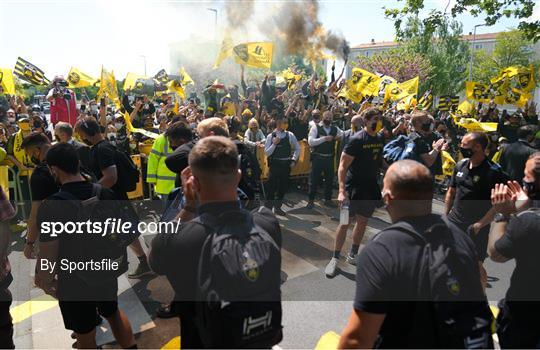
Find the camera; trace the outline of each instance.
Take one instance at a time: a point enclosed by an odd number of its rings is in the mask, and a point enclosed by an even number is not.
[[[64,98],[65,100],[69,100],[71,99],[71,95],[68,89],[67,88],[68,84],[66,80],[60,79],[61,80],[56,80],[54,83],[54,93],[56,96]]]

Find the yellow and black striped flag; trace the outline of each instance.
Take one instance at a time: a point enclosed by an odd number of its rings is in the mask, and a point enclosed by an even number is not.
[[[439,97],[439,101],[437,107],[439,111],[447,111],[454,110],[458,107],[459,103],[459,96],[445,95]]]
[[[50,81],[46,78],[44,72],[36,66],[20,57],[18,57],[14,70],[14,74],[20,78],[32,84],[37,85],[49,85]]]
[[[431,109],[433,105],[433,95],[431,90],[427,90],[422,96],[419,100],[417,105],[418,109],[425,110],[427,110],[426,111]]]

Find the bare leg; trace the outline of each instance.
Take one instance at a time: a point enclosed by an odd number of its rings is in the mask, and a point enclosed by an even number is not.
[[[345,241],[347,232],[349,226],[348,224],[346,225],[339,225],[336,231],[336,236],[334,244],[334,252],[339,251],[341,251]]]
[[[122,348],[126,349],[132,347],[136,344],[132,329],[129,321],[124,313],[119,309],[118,309],[116,313],[107,318],[107,320],[111,326],[112,331],[115,338],[118,343]]]
[[[355,217],[356,223],[353,229],[353,244],[356,245],[360,245],[364,235],[368,220],[369,219],[361,215],[356,215]]]
[[[77,346],[78,349],[96,349],[97,347],[95,336],[96,334],[95,327],[93,330],[87,333],[83,334],[79,333],[74,333],[76,334]]]

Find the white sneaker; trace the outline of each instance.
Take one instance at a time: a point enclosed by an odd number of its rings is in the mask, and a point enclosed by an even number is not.
[[[356,266],[357,256],[357,254],[352,255],[349,253],[348,255],[347,253],[346,259],[347,263],[351,264],[352,265]]]
[[[327,265],[325,269],[325,275],[330,278],[335,276],[337,272],[337,267],[339,259],[333,257]]]

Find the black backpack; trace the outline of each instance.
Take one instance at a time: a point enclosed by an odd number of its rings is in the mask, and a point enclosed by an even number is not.
[[[280,248],[266,231],[254,223],[253,214],[241,209],[224,213],[217,218],[206,218],[205,214],[195,220],[207,228],[208,236],[204,243],[198,266],[198,284],[196,314],[196,321],[200,336],[206,348],[270,348],[282,340],[282,316],[280,282],[281,259]]]
[[[139,219],[134,209],[128,201],[106,200],[101,200],[102,186],[94,183],[91,197],[85,200],[81,200],[67,191],[60,191],[53,196],[57,199],[66,200],[76,208],[75,222],[89,222],[93,223],[100,222],[104,228],[108,218],[110,223],[115,222],[110,219],[116,219],[116,223],[131,223],[130,233],[124,233],[118,230],[119,224],[114,230],[110,224],[107,228],[106,235],[92,234],[86,232],[82,234],[76,233],[79,241],[77,256],[83,261],[109,259],[119,264],[119,269],[95,271],[89,269],[76,271],[78,277],[91,286],[100,285],[105,281],[115,279],[127,270],[127,256],[126,247],[141,235],[138,229]]]
[[[119,191],[126,192],[130,192],[135,190],[139,181],[139,170],[131,158],[127,154],[117,149],[115,151],[115,157],[118,174],[117,187]]]
[[[414,309],[410,324],[411,328],[407,336],[409,344],[398,344],[404,348],[439,348],[454,349],[458,348],[477,349],[493,348],[493,340],[491,334],[491,328],[493,317],[485,296],[481,288],[479,275],[470,272],[472,268],[477,268],[477,262],[473,259],[464,259],[459,257],[455,250],[455,241],[445,219],[444,221],[429,228],[423,235],[418,233],[409,223],[400,222],[389,227],[406,233],[415,238],[423,247],[418,270],[419,279],[418,283],[418,299],[413,301]],[[386,347],[384,337],[379,340],[378,347]]]

